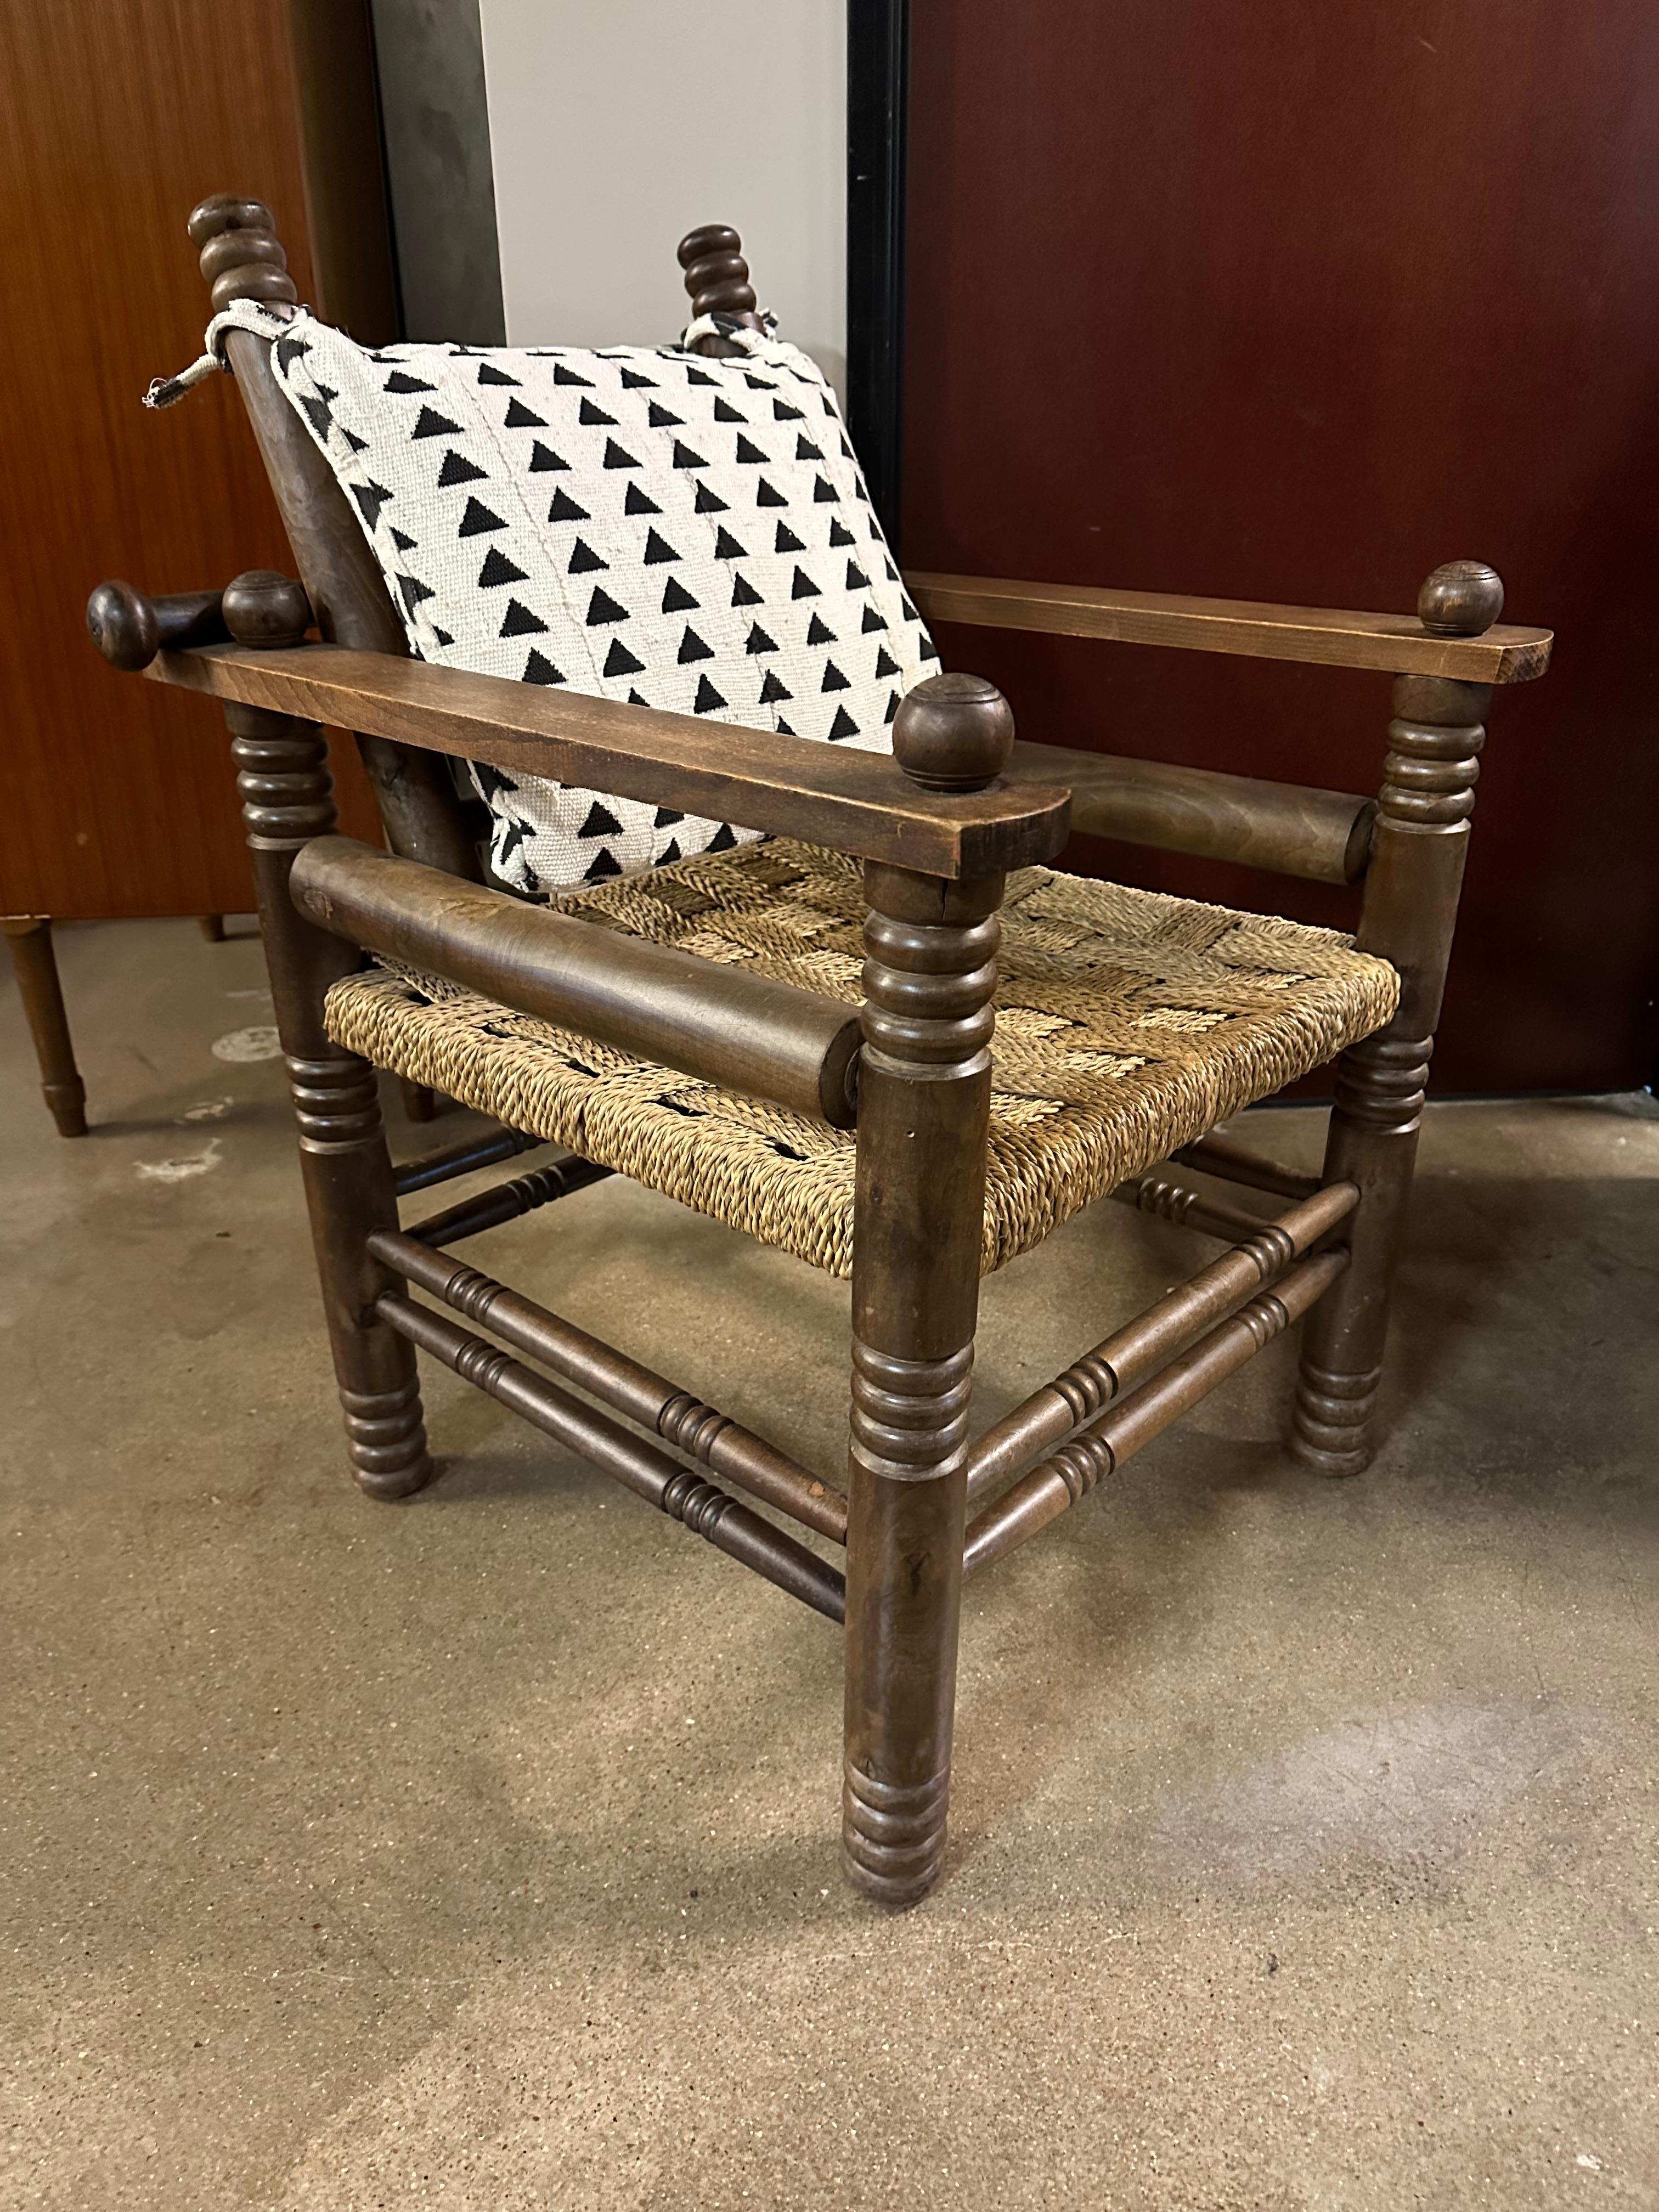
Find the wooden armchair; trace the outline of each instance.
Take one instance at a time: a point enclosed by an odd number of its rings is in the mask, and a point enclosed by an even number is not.
[[[1492,687],[1543,672],[1549,633],[1501,625],[1498,578],[1469,561],[1435,571],[1414,620],[922,574],[906,580],[921,615],[1388,672],[1395,708],[1378,801],[1015,742],[1008,706],[981,679],[942,673],[910,686],[881,752],[412,659],[374,548],[273,367],[270,335],[233,326],[223,339],[283,514],[304,585],[253,574],[215,595],[149,602],[125,584],[101,586],[88,617],[110,658],[221,701],[232,733],[352,1467],[370,1495],[403,1498],[431,1479],[416,1372],[416,1346],[821,1614],[846,1623],[844,1863],[864,1893],[900,1905],[927,1893],[944,1853],[961,1582],[1066,1510],[1294,1320],[1307,1316],[1291,1449],[1333,1475],[1363,1468]],[[456,1242],[619,1170],[852,1279],[851,1456],[846,1492],[624,1354],[450,1255]],[[1106,1194],[1220,1238],[1223,1253],[975,1438],[969,1395],[981,1272],[1036,1244],[1079,1206]],[[767,833],[769,839],[519,900],[490,883],[445,757]],[[1054,874],[1067,826],[1359,887],[1358,939]],[[1295,1176],[1208,1133],[1220,1120],[1340,1054],[1324,1172]],[[291,315],[295,295],[267,210],[217,198],[191,217],[216,309],[246,299]],[[705,386],[742,363],[758,318],[735,234],[708,230],[681,246]],[[376,1064],[496,1114],[500,1129],[393,1172],[376,1105]],[[355,730],[380,799],[389,853],[336,836],[320,724]],[[405,1228],[398,1199],[550,1139],[564,1148],[550,1163]],[[1203,1196],[1170,1160],[1285,1202],[1271,1213]],[[375,360],[418,369],[432,391],[443,364],[391,350]],[[512,383],[531,357],[499,353],[492,380]],[[816,1549],[720,1484],[815,1534]]]

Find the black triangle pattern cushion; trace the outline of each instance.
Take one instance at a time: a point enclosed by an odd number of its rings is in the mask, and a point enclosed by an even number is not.
[[[426,660],[874,750],[886,750],[899,698],[937,664],[936,651],[898,576],[830,387],[809,356],[775,338],[744,334],[745,356],[711,361],[675,347],[519,349],[406,343],[369,351],[302,310],[276,337],[272,356],[279,382],[334,470],[377,556],[415,653]],[[472,764],[472,780],[492,812],[492,867],[513,888],[534,896],[754,839],[758,831]]]

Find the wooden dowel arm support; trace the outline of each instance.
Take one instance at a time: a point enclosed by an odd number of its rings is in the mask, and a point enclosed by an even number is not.
[[[230,634],[222,617],[220,590],[149,597],[122,579],[100,583],[89,596],[86,611],[87,630],[100,655],[113,667],[124,672],[137,672],[149,666],[160,651],[229,641]]]
[[[148,678],[216,697],[355,730],[452,757],[487,762],[516,778],[526,775],[583,786],[832,848],[848,855],[952,878],[988,875],[1053,859],[1068,835],[1069,793],[1063,782],[994,780],[987,789],[932,790],[910,779],[890,757],[374,653],[313,643],[276,653],[225,646],[158,655]]]
[[[1064,782],[1072,791],[1073,830],[1341,885],[1362,880],[1369,860],[1376,801],[1361,796],[1151,761],[1030,743],[1018,743],[1007,773],[1010,780]]]
[[[1546,629],[1493,623],[1479,635],[1443,635],[1422,617],[1358,612],[1050,583],[911,572],[906,583],[924,619],[1326,665],[1438,677],[1496,685],[1529,681],[1542,675],[1548,665],[1553,635]]]
[[[857,1009],[736,966],[717,963],[523,902],[351,840],[329,836],[311,840],[295,860],[289,884],[295,904],[307,920],[353,943],[438,973],[501,1003],[698,1078],[763,1098],[842,1128],[855,1121],[854,1066],[861,1038]]]
[[[123,672],[139,672],[149,667],[158,653],[219,643],[239,643],[258,647],[284,647],[300,643],[313,623],[313,611],[302,585],[274,571],[249,571],[235,578],[221,591],[147,596],[123,580],[101,583],[89,596],[85,617],[89,635],[104,659]]]

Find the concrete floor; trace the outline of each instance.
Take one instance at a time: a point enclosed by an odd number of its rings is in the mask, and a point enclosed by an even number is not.
[[[836,1872],[839,1660],[836,1632],[434,1371],[427,1403],[447,1480],[404,1507],[368,1504],[343,1477],[276,1061],[254,1057],[268,1014],[256,941],[209,947],[188,922],[64,930],[61,954],[95,1124],[84,1143],[59,1142],[39,1103],[14,995],[2,997],[8,1578],[3,1871],[6,2208],[738,2207],[1492,2208],[1657,2206],[1655,1487],[1659,1126],[1637,1102],[1443,1106],[1431,1115],[1381,1460],[1346,1486],[1304,1474],[1277,1446],[1293,1350],[1281,1343],[1078,1512],[969,1589],[951,1854],[936,1897],[901,1919],[857,1903]],[[619,1182],[479,1241],[479,1259],[830,1468],[844,1423],[844,1290]],[[1103,1206],[988,1286],[979,1404],[994,1414],[1212,1249]],[[1310,1159],[1317,1117],[1295,1112],[1252,1132]],[[389,1104],[398,1152],[429,1144]]]

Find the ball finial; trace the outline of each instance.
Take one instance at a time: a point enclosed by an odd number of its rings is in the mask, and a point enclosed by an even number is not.
[[[757,310],[757,299],[738,232],[726,225],[705,225],[686,234],[677,251],[694,318],[714,315],[727,318],[738,325],[760,331],[764,326]],[[693,349],[710,357],[726,356],[742,349],[720,336],[709,336],[695,342]]]
[[[263,202],[234,195],[216,193],[198,204],[187,221],[188,235],[199,250],[201,272],[210,289],[211,304],[216,313],[238,297],[258,300],[275,307],[296,304],[298,292],[287,270],[287,256],[276,233],[273,213]]]
[[[1007,702],[988,680],[968,673],[947,672],[931,677],[912,689],[901,702],[893,726],[893,752],[907,775],[925,788],[944,792],[978,790],[994,781],[1007,764],[1014,741],[1014,720]]]
[[[86,611],[88,631],[102,657],[113,666],[125,672],[137,672],[149,665],[161,647],[161,632],[151,601],[123,580],[114,580],[98,585],[89,598]]]
[[[1459,560],[1438,567],[1425,580],[1419,594],[1417,611],[1425,628],[1433,635],[1449,637],[1473,637],[1482,634],[1498,620],[1503,610],[1504,595],[1502,580],[1490,566],[1474,560]]]
[[[274,649],[295,646],[302,642],[314,617],[306,592],[301,584],[272,570],[244,571],[226,586],[220,599],[224,623],[234,641],[243,646]]]
[[[750,282],[750,271],[737,230],[724,225],[705,225],[691,232],[682,240],[677,252],[695,315],[719,313],[758,326],[756,295]]]

